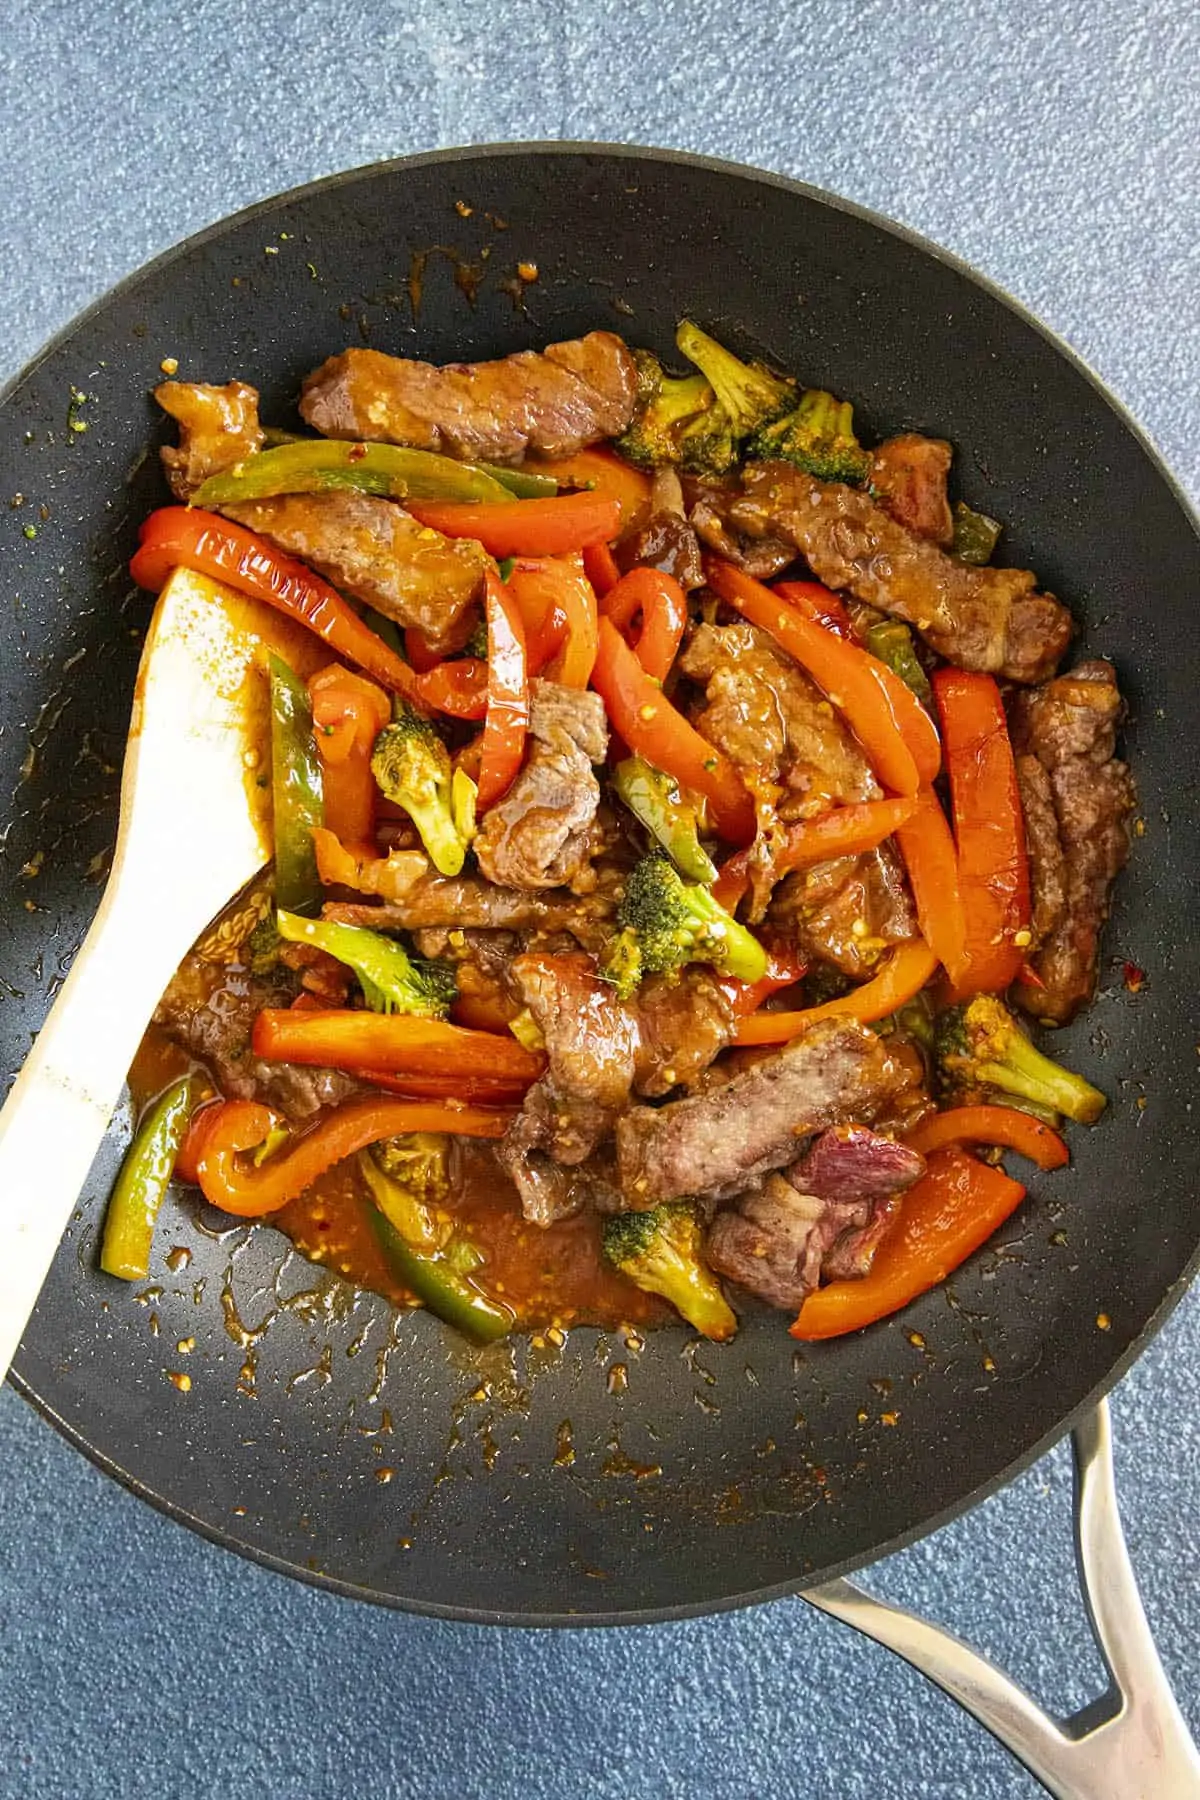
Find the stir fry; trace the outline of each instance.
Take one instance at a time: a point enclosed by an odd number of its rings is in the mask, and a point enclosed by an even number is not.
[[[1030,572],[994,564],[1000,524],[950,495],[951,445],[909,432],[863,446],[849,402],[746,359],[683,320],[677,370],[605,331],[493,362],[440,368],[360,348],[333,356],[305,380],[299,406],[309,437],[266,430],[253,387],[165,381],[155,395],[179,431],[161,457],[174,500],[147,519],[131,572],[155,592],[179,569],[287,612],[324,642],[328,661],[306,682],[276,657],[270,671],[274,862],[197,943],[162,1000],[134,1082],[146,1110],[110,1206],[101,1263],[114,1276],[145,1275],[157,1208],[173,1172],[227,1214],[275,1221],[310,1255],[483,1341],[523,1328],[681,1318],[706,1338],[729,1340],[751,1296],[790,1315],[796,1338],[830,1338],[890,1315],[951,1272],[1010,1216],[1026,1189],[997,1165],[1006,1151],[1049,1171],[1069,1160],[1061,1127],[1095,1123],[1106,1097],[1034,1043],[1036,1028],[1063,1026],[1092,1000],[1111,886],[1127,857],[1135,789],[1114,745],[1123,707],[1111,664],[1093,658],[1059,674],[1073,622]]]

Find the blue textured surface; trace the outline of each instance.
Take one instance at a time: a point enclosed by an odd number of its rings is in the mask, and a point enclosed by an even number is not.
[[[250,201],[341,167],[446,144],[544,136],[658,142],[750,161],[831,187],[928,233],[1007,286],[1075,344],[1145,423],[1194,497],[1200,491],[1197,185],[1199,14],[1187,0],[1134,14],[1112,0],[1014,6],[813,2],[802,9],[630,3],[614,19],[576,0],[522,0],[485,12],[457,0],[386,6],[199,0],[190,8],[9,0],[0,52],[0,216],[7,283],[4,376],[85,302],[168,243]],[[488,1632],[383,1614],[267,1575],[195,1539],[104,1480],[6,1390],[0,1394],[0,1795],[6,1800],[237,1794],[248,1800],[350,1793],[611,1799],[789,1793],[999,1800],[1037,1791],[1005,1754],[914,1674],[794,1601],[727,1618],[611,1634]],[[1062,1450],[964,1521],[873,1571],[875,1589],[936,1614],[979,1642],[1053,1706],[1076,1706],[1100,1681],[1070,1577],[1068,1460]],[[1200,1360],[1200,1303],[1191,1298],[1114,1398],[1119,1480],[1133,1557],[1163,1655],[1194,1728],[1200,1725],[1195,1531],[1200,1455],[1191,1372]]]

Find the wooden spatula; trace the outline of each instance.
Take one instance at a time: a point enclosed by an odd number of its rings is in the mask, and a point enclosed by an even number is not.
[[[0,1114],[0,1380],[5,1375],[120,1096],[129,1064],[164,988],[204,926],[271,856],[268,653],[274,649],[303,677],[330,659],[323,645],[284,616],[198,576],[178,570],[160,594],[139,668],[122,781],[120,820],[113,867],[97,916]]]

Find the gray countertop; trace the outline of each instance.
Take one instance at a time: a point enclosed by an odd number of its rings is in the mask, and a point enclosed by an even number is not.
[[[964,256],[1027,303],[1084,355],[1146,426],[1193,497],[1200,493],[1195,401],[1200,388],[1198,186],[1200,14],[1185,0],[1162,0],[1136,14],[1117,1],[889,5],[876,0],[771,7],[521,0],[483,12],[458,0],[375,5],[198,0],[186,11],[145,0],[9,0],[0,48],[0,235],[8,284],[4,377],[83,304],[165,246],[248,202],[337,169],[440,145],[532,138],[584,138],[681,146],[796,175],[888,213]],[[262,1572],[186,1533],[104,1479],[6,1389],[0,1395],[0,1703],[3,1800],[188,1799],[232,1791],[249,1800],[349,1794],[613,1800],[802,1792],[819,1800],[870,1795],[995,1800],[1039,1791],[996,1745],[915,1675],[794,1600],[719,1619],[604,1633],[489,1631],[385,1614]],[[964,1520],[872,1571],[872,1586],[955,1625],[1058,1709],[1080,1704],[1101,1682],[1070,1575],[1068,1458],[1062,1449]],[[1200,1441],[1191,1389],[1200,1355],[1200,1302],[1192,1295],[1114,1397],[1119,1482],[1133,1557],[1164,1659],[1194,1729],[1200,1726],[1200,1602],[1195,1553]]]

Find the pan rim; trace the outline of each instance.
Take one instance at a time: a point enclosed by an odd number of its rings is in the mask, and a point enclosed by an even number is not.
[[[357,166],[269,196],[199,229],[124,276],[66,322],[0,390],[2,409],[39,367],[117,299],[200,248],[251,221],[318,194],[405,171],[497,157],[606,157],[699,169],[792,194],[867,223],[947,267],[1004,306],[1085,379],[1146,456],[1199,541],[1200,514],[1143,425],[1074,348],[996,281],[908,226],[814,184],[738,162],[678,149],[589,140],[514,140],[420,152]],[[529,1612],[453,1606],[381,1592],[273,1554],[195,1515],[123,1469],[44,1399],[20,1372],[19,1356],[9,1376],[16,1391],[97,1468],[166,1516],[210,1542],[271,1570],[347,1597],[449,1622],[534,1628],[645,1625],[717,1614],[804,1593],[807,1581],[795,1578],[696,1603],[602,1612]],[[823,1567],[818,1578],[824,1581],[859,1570],[926,1537],[978,1505],[1028,1469],[1058,1443],[1116,1385],[1164,1325],[1200,1269],[1200,1241],[1183,1270],[1106,1373],[1074,1408],[1002,1469],[941,1510],[869,1551]]]

